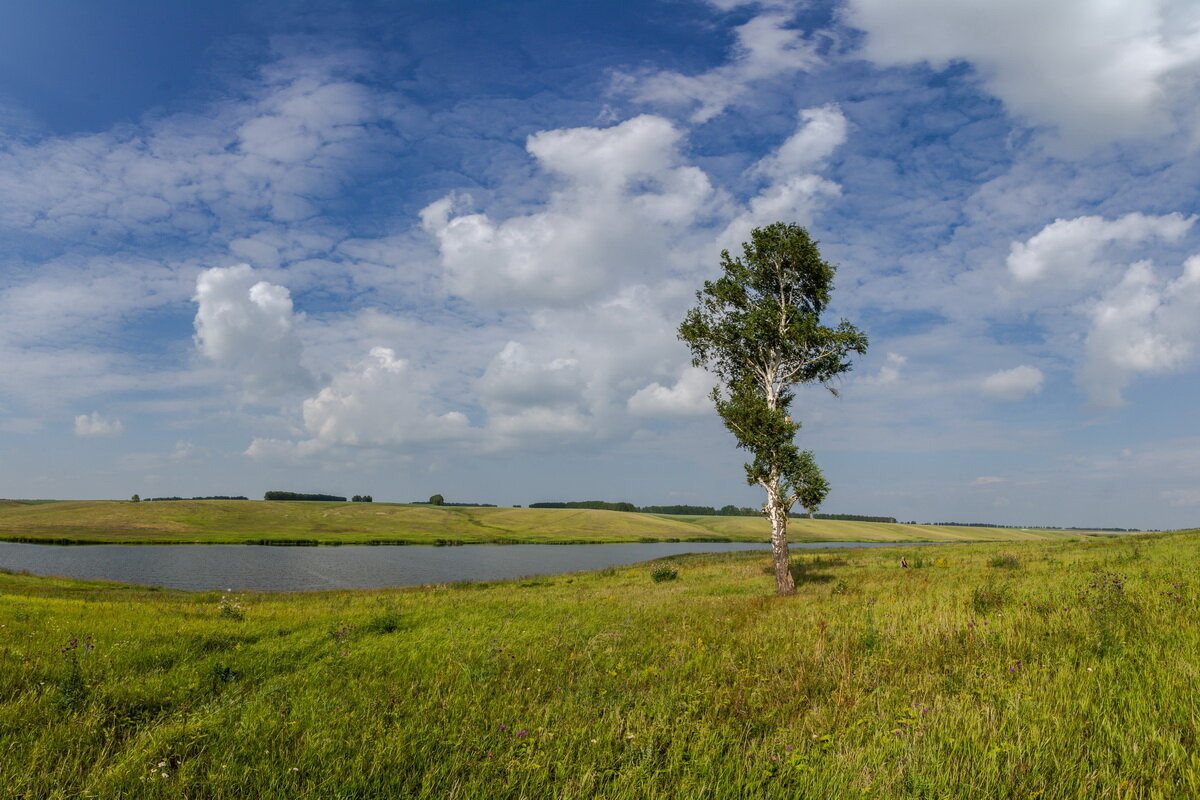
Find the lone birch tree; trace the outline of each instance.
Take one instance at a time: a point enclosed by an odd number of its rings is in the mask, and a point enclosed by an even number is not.
[[[694,366],[706,368],[720,380],[712,395],[718,413],[741,447],[749,451],[753,460],[745,465],[747,483],[762,485],[767,497],[762,510],[771,523],[771,539],[778,594],[791,594],[796,590],[789,566],[787,530],[789,512],[798,500],[811,516],[830,489],[811,452],[797,448],[793,438],[801,425],[790,416],[794,385],[817,382],[837,394],[828,381],[852,368],[849,355],[865,353],[868,338],[844,318],[835,328],[822,325],[820,318],[829,301],[835,267],[824,260],[805,229],[795,224],[777,223],[753,230],[740,259],[723,250],[720,261],[724,274],[697,293],[698,306],[689,311],[677,332],[692,352]]]

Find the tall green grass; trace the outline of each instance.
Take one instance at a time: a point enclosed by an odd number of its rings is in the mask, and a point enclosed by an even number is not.
[[[395,798],[1171,798],[1200,796],[1200,625],[1199,536],[1190,534],[1072,542],[1037,542],[805,554],[796,558],[797,596],[773,598],[768,557],[760,553],[681,557],[664,562],[531,580],[359,593],[283,594],[192,594],[0,574],[0,795],[27,798]],[[676,580],[655,582],[651,571],[664,563],[679,570]]]

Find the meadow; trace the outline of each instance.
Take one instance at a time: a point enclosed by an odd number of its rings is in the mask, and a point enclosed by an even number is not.
[[[764,518],[754,517],[673,516],[584,509],[539,509],[496,507],[459,507],[376,503],[188,500],[151,502],[75,501],[44,503],[0,501],[0,540],[28,542],[142,544],[204,543],[347,544],[380,543],[412,544],[485,543],[605,543],[651,541],[768,541],[770,528]],[[790,526],[793,541],[963,541],[1072,538],[1077,534],[1059,531],[875,523],[797,519]]]
[[[689,556],[597,572],[484,584],[451,584],[404,590],[302,594],[195,594],[0,573],[0,795],[23,798],[810,798],[1171,798],[1200,796],[1200,625],[1200,532],[806,553],[794,557],[798,595],[777,598],[766,553]]]

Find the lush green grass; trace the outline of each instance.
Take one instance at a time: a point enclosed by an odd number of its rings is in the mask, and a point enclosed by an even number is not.
[[[677,579],[653,581],[653,564],[527,581],[362,593],[243,595],[237,599],[0,574],[0,788],[11,798],[293,798],[1171,798],[1200,796],[1200,625],[1200,535],[1194,533],[1105,539],[922,547],[797,555],[798,596],[775,599],[766,555],[758,553],[673,558]]]
[[[278,543],[341,544],[375,542],[426,544],[441,542],[541,543],[695,540],[764,541],[770,536],[766,520],[752,517],[686,517],[576,509],[528,509],[356,503],[234,501],[141,501],[68,501],[46,504],[0,503],[0,540],[127,543]],[[919,541],[1008,540],[1028,538],[1074,538],[1062,532],[904,525],[796,519],[791,530],[795,541]]]

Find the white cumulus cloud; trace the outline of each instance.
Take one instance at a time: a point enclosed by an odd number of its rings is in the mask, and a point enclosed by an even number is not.
[[[971,62],[988,90],[1003,101],[1010,111],[1034,124],[1056,126],[1067,141],[1089,144],[1159,132],[1169,118],[1170,106],[1180,99],[1171,95],[1177,85],[1191,88],[1200,62],[1200,6],[1191,0],[1004,0],[848,0],[847,21],[866,32],[865,55],[882,66],[928,62],[938,69],[954,61]]]
[[[981,391],[991,398],[1004,401],[1016,401],[1041,391],[1044,381],[1044,375],[1041,370],[1024,364],[1011,369],[999,371],[987,376],[982,382]]]
[[[876,375],[868,379],[868,380],[877,384],[886,385],[892,385],[898,383],[900,379],[903,367],[908,361],[907,357],[897,353],[889,352],[886,356],[885,362]]]
[[[232,370],[241,377],[250,396],[260,398],[309,389],[313,384],[312,376],[301,364],[302,346],[293,326],[297,319],[289,291],[284,287],[260,280],[249,266],[244,264],[228,268],[213,268],[205,271],[197,278],[195,300],[198,305],[195,321],[195,342],[200,351],[215,363]]]
[[[415,447],[447,444],[462,441],[473,435],[468,418],[460,412],[437,413],[433,409],[426,377],[418,373],[407,360],[398,358],[391,348],[375,346],[363,360],[334,376],[330,384],[303,403],[303,424],[309,438],[298,442],[273,439],[255,439],[246,452],[254,458],[275,460],[318,454],[338,446],[411,449]]]
[[[1091,328],[1087,336],[1081,381],[1093,402],[1101,407],[1114,407],[1122,404],[1122,390],[1137,374],[1158,374],[1176,371],[1191,361],[1200,333],[1200,255],[1188,259],[1180,276],[1171,282],[1162,279],[1149,262],[1139,262],[1130,266],[1121,282],[1103,295],[1090,309]]]
[[[1190,229],[1196,218],[1176,213],[1159,216],[1132,213],[1113,220],[1092,216],[1055,220],[1025,242],[1013,241],[1007,261],[1008,269],[1018,281],[1025,282],[1054,278],[1061,282],[1085,281],[1102,249],[1113,243],[1135,244],[1156,238],[1175,242]]]
[[[702,416],[713,412],[713,405],[709,396],[714,384],[714,379],[704,370],[688,366],[673,386],[668,387],[656,382],[649,384],[631,396],[628,402],[628,409],[633,415],[662,417],[681,416]]]
[[[650,268],[662,271],[672,262],[679,237],[688,234],[714,193],[707,177],[699,168],[679,164],[678,144],[683,134],[668,121],[656,116],[640,116],[609,128],[579,128],[547,131],[530,136],[526,148],[544,170],[562,183],[551,195],[544,210],[497,221],[485,214],[455,215],[456,197],[445,197],[422,210],[423,227],[438,239],[448,290],[468,299],[497,303],[563,305],[607,295],[629,278]]]
[[[1054,331],[1054,344],[1077,362],[1077,379],[1094,405],[1109,409],[1123,404],[1122,392],[1137,376],[1178,372],[1191,362],[1200,336],[1200,257],[1188,258],[1174,280],[1145,259],[1123,265],[1108,252],[1123,246],[1144,245],[1155,240],[1175,243],[1187,233],[1197,219],[1176,214],[1153,216],[1134,213],[1112,220],[1092,216],[1056,220],[1026,242],[1013,242],[1007,266],[1018,284],[1037,288],[1024,298],[1029,308]]]
[[[120,419],[105,417],[94,411],[89,414],[82,414],[75,417],[74,422],[74,432],[76,436],[85,437],[108,437],[120,435],[125,429]]]

